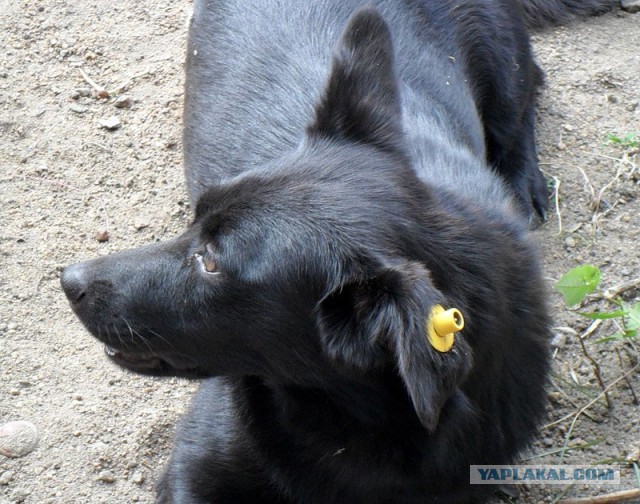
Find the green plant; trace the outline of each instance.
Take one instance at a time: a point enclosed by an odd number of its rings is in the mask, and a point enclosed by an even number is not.
[[[586,295],[594,291],[599,285],[601,278],[600,270],[596,266],[588,265],[584,265],[572,269],[563,275],[556,284],[556,289],[562,294],[566,304],[570,307],[574,306],[582,302]]]
[[[618,319],[621,330],[612,335],[594,341],[600,343],[629,338],[635,338],[640,330],[640,303],[629,303],[618,298],[612,299],[607,298],[612,306],[612,310],[584,312],[578,312],[583,316],[593,320],[599,320]],[[556,284],[556,289],[562,294],[567,306],[572,307],[581,303],[587,295],[595,291],[601,282],[601,271],[594,265],[583,265],[572,269],[563,275]]]
[[[607,144],[616,144],[624,148],[635,148],[640,147],[640,141],[639,137],[640,133],[633,132],[629,132],[621,136],[611,133],[607,134]]]

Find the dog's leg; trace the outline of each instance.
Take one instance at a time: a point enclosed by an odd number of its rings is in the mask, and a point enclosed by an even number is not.
[[[509,136],[504,136],[504,131],[498,132],[493,129],[492,114],[488,113],[485,119],[489,157],[488,161],[502,175],[514,192],[523,210],[527,214],[532,228],[540,221],[545,221],[549,205],[548,192],[546,181],[539,168],[535,140],[535,99],[531,97],[526,105],[519,121],[508,121]],[[512,110],[513,115],[517,118],[517,110]]]
[[[521,125],[522,129],[520,134],[517,138],[513,149],[505,154],[503,158],[499,160],[499,166],[516,166],[520,168],[511,172],[507,170],[504,174],[516,193],[522,205],[529,210],[530,223],[534,226],[537,218],[542,221],[546,220],[549,203],[547,182],[539,168],[535,140],[535,105],[532,99],[524,113]]]
[[[252,450],[234,407],[230,395],[229,385],[215,377],[204,382],[193,400],[189,411],[180,422],[177,432],[172,457],[156,485],[157,504],[202,504],[214,502],[218,504],[285,504],[286,500],[279,497],[277,492],[268,481],[252,455]]]
[[[543,175],[539,169],[535,144],[535,101],[537,89],[543,83],[543,73],[534,61],[527,32],[518,11],[513,9],[512,0],[500,0],[480,3],[464,0],[454,10],[460,44],[466,54],[467,68],[470,82],[474,83],[475,98],[484,126],[487,149],[487,161],[503,178],[514,193],[523,211],[532,225],[546,218],[549,204],[546,183]],[[501,39],[488,34],[505,34]]]

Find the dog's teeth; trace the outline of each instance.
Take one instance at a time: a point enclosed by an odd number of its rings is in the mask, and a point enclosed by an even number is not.
[[[105,346],[105,351],[108,356],[114,356],[117,354],[117,350],[109,346]]]

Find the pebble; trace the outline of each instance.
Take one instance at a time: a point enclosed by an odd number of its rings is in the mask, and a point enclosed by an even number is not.
[[[98,480],[101,481],[108,483],[113,483],[115,480],[115,476],[113,472],[109,470],[102,470],[98,475]]]
[[[98,120],[99,127],[109,130],[113,131],[119,129],[121,126],[121,122],[117,116],[113,116],[108,118]]]
[[[556,391],[553,391],[548,393],[548,397],[549,401],[555,404],[557,404],[561,403],[562,398],[562,394],[561,393]]]
[[[150,223],[148,218],[144,216],[138,216],[134,218],[134,223],[133,223],[136,230],[141,230],[149,227]]]
[[[567,338],[567,334],[563,333],[559,333],[555,334],[552,340],[551,345],[556,348],[563,348],[566,344]]]
[[[129,108],[132,106],[133,102],[132,98],[130,96],[126,95],[121,95],[115,100],[114,105],[117,108]]]
[[[635,13],[640,12],[640,0],[622,0],[621,5],[624,10],[631,13]]]
[[[38,428],[33,423],[26,421],[11,421],[0,426],[0,454],[9,457],[16,458],[21,457],[31,452],[37,446],[39,438]]]
[[[640,461],[640,446],[636,447],[633,447],[626,457],[626,461],[629,463],[633,463],[634,462],[639,463]]]
[[[5,486],[7,485],[13,480],[14,476],[14,472],[9,470],[4,472],[0,475],[0,485]]]
[[[84,106],[74,103],[73,103],[69,105],[69,109],[74,112],[80,114],[81,114],[85,113],[88,109],[88,107]]]
[[[141,472],[137,471],[133,474],[133,475],[131,479],[135,484],[140,485],[145,481],[145,477],[144,476]]]
[[[109,235],[108,231],[104,230],[101,230],[96,233],[95,238],[98,242],[103,243],[108,241],[109,239]]]
[[[91,94],[91,89],[89,88],[78,88],[74,91],[81,97],[89,97]]]
[[[574,248],[576,245],[576,239],[571,236],[570,236],[565,239],[565,245],[569,248]]]

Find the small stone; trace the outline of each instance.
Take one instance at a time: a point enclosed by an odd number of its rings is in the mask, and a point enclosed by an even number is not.
[[[101,99],[107,99],[110,97],[110,93],[107,91],[103,89],[100,90],[96,92],[96,96]]]
[[[78,88],[74,91],[81,97],[89,97],[91,94],[91,89],[89,88]]]
[[[20,391],[17,389],[13,388],[9,390],[9,394],[13,396],[18,396],[20,395]]]
[[[144,476],[140,471],[136,471],[133,475],[131,479],[135,484],[140,485],[145,481],[145,477]]]
[[[566,344],[567,338],[567,334],[562,333],[559,333],[555,334],[552,340],[551,345],[556,348],[563,348]]]
[[[576,241],[574,237],[570,236],[568,236],[565,240],[565,245],[569,248],[574,248],[576,245]]]
[[[33,423],[25,421],[11,421],[0,426],[0,454],[9,457],[16,458],[21,457],[31,452],[37,445],[39,438],[38,429]]]
[[[115,480],[115,476],[113,472],[109,470],[102,470],[98,475],[98,480],[107,483],[113,483]]]
[[[640,12],[640,0],[622,0],[621,5],[624,10],[631,13],[635,13]]]
[[[74,394],[73,395],[73,399],[77,401],[81,401],[83,400],[83,396],[81,394],[77,393],[76,393]]]
[[[30,490],[23,488],[14,488],[13,493],[13,502],[20,503],[21,503],[25,502],[32,492]]]
[[[96,233],[95,237],[98,242],[103,243],[108,241],[109,239],[109,235],[108,231],[104,230],[101,230]]]
[[[69,105],[69,109],[74,112],[80,114],[87,112],[88,108],[88,107],[74,103],[73,103]]]
[[[574,127],[572,125],[568,124],[563,124],[563,128],[565,131],[570,132],[574,131]]]
[[[548,397],[549,401],[555,404],[557,404],[561,403],[562,398],[562,394],[556,391],[552,391],[548,393]]]
[[[13,480],[14,476],[14,472],[9,470],[4,472],[0,475],[0,485],[5,486],[7,485]]]
[[[554,445],[554,442],[552,438],[546,437],[547,438],[543,438],[542,442],[546,447],[550,447]]]
[[[134,220],[134,225],[135,229],[139,231],[143,229],[148,228],[150,225],[148,218],[145,216],[136,216]]]
[[[640,446],[631,449],[626,458],[627,463],[636,463],[640,462]]]
[[[129,108],[133,105],[133,101],[131,97],[127,95],[120,95],[114,102],[114,106],[117,108]]]
[[[16,330],[18,326],[17,327],[17,323],[13,322],[9,322],[7,325],[7,330]]]
[[[113,116],[105,119],[97,120],[100,127],[111,131],[119,129],[121,126],[121,122],[117,116]]]

